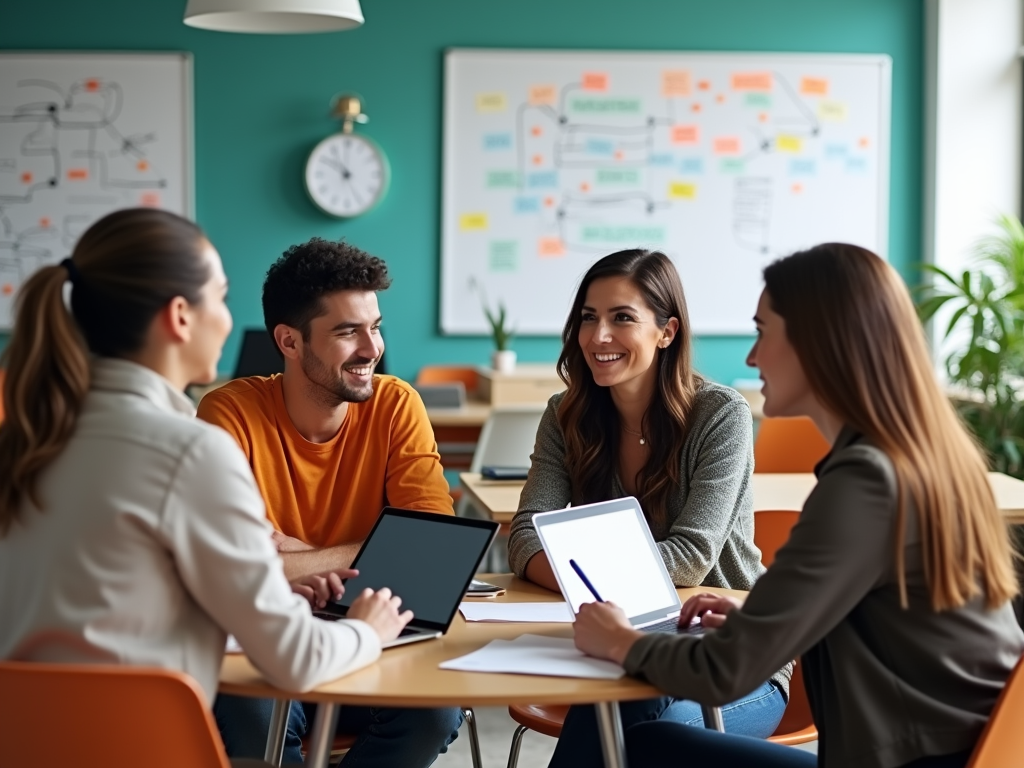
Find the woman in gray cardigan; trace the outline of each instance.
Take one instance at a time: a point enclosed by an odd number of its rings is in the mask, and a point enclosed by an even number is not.
[[[663,253],[632,250],[612,254],[595,263],[583,278],[563,333],[563,349],[557,366],[569,389],[551,399],[540,425],[530,471],[510,533],[510,564],[516,574],[556,591],[558,586],[532,523],[532,513],[631,495],[637,497],[675,585],[700,585],[749,590],[763,570],[753,539],[753,507],[749,480],[753,468],[751,419],[748,405],[735,391],[705,381],[692,371],[690,333],[684,296],[676,268]],[[725,726],[732,732],[763,738],[773,733],[785,709],[791,667],[786,666],[724,707]],[[593,707],[571,708],[550,766],[581,766],[602,764]],[[699,704],[681,698],[665,697],[621,705],[624,726],[655,718],[702,726]]]
[[[757,308],[758,339],[748,358],[764,379],[765,413],[772,416],[809,415],[834,447],[817,469],[818,482],[788,540],[742,606],[714,595],[696,596],[683,607],[682,621],[700,615],[706,627],[720,627],[702,638],[642,636],[634,631],[617,608],[609,604],[582,605],[575,629],[577,646],[591,655],[612,659],[666,691],[714,706],[752,690],[777,664],[801,654],[812,713],[820,734],[818,757],[774,744],[659,723],[637,725],[627,736],[632,767],[679,765],[685,753],[687,766],[756,765],[765,768],[864,766],[868,768],[963,768],[1023,647],[1024,638],[1008,602],[1017,592],[1007,533],[987,480],[985,462],[936,381],[923,334],[904,284],[893,269],[874,254],[852,245],[826,244],[776,262],[765,270],[766,287]]]

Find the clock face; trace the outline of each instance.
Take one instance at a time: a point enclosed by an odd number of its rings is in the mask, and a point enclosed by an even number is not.
[[[382,199],[387,189],[389,171],[386,158],[380,148],[368,138],[353,134],[338,134],[322,140],[308,157],[305,173],[305,182],[307,191],[314,203],[326,213],[339,217],[353,217],[365,213]]]

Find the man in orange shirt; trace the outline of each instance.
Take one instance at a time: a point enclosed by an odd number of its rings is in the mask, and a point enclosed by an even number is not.
[[[373,374],[384,348],[380,333],[381,316],[376,293],[391,285],[384,262],[346,244],[316,239],[289,249],[269,270],[262,290],[265,323],[284,359],[284,374],[236,380],[206,395],[198,408],[199,417],[228,431],[246,454],[264,499],[289,580],[348,566],[385,505],[449,514],[454,511],[425,409],[415,389],[395,377]],[[455,737],[462,718],[460,709],[397,709],[343,707],[338,731],[361,734],[344,761],[349,768],[430,765]],[[231,757],[263,757],[272,708],[272,701],[220,696],[213,709]],[[311,719],[311,705],[291,704],[284,762],[301,763],[300,739]]]

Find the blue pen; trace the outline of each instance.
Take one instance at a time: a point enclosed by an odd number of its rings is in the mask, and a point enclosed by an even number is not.
[[[571,566],[598,602],[605,602],[603,600],[597,591],[575,560],[570,559],[569,562]]]

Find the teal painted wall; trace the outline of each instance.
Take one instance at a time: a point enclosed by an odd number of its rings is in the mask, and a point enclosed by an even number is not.
[[[437,330],[438,306],[442,52],[450,46],[888,53],[893,59],[890,259],[909,278],[920,251],[923,18],[922,0],[629,0],[519,0],[513,3],[490,0],[362,0],[367,24],[356,32],[295,36],[232,35],[194,30],[180,23],[185,0],[51,0],[35,3],[11,1],[0,13],[0,50],[185,50],[194,53],[197,218],[223,256],[231,283],[230,304],[237,326],[224,352],[221,369],[230,370],[237,353],[238,328],[262,324],[258,292],[267,267],[285,247],[315,235],[345,239],[387,260],[395,278],[393,287],[381,296],[390,371],[410,379],[423,364],[435,362],[486,362],[491,347],[488,339],[442,337]],[[327,115],[329,98],[342,90],[362,93],[371,122],[366,130],[387,150],[394,174],[389,194],[378,208],[356,221],[340,222],[321,216],[306,199],[300,178],[305,158],[315,142],[337,129]],[[697,339],[697,365],[708,376],[724,382],[749,374],[743,362],[750,340],[743,337]],[[513,343],[523,361],[553,360],[559,346],[554,338],[520,338]]]

